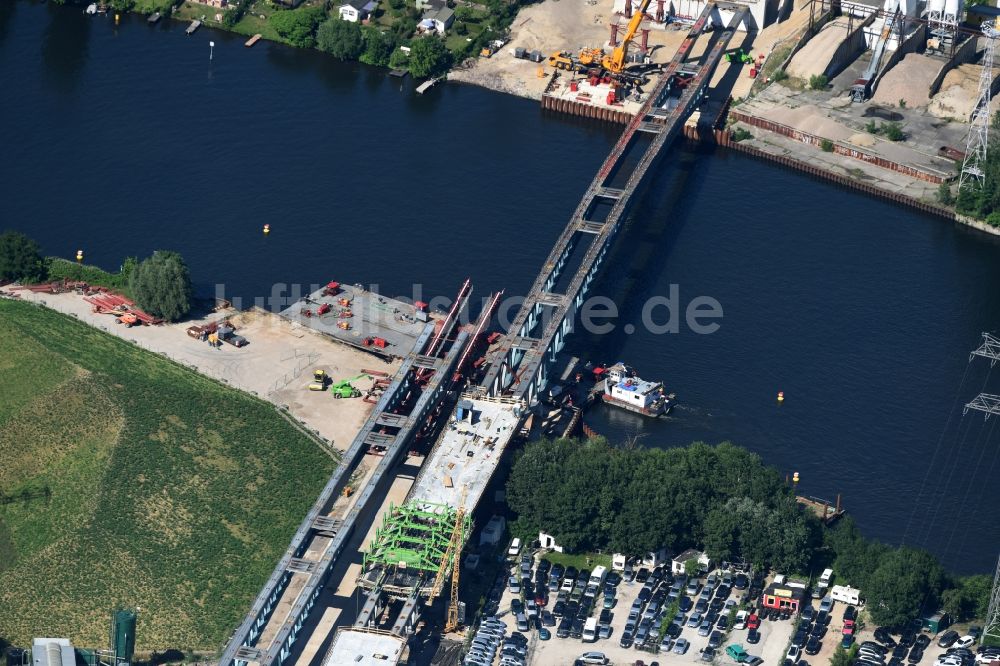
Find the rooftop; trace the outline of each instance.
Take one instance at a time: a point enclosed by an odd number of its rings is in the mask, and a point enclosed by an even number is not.
[[[457,507],[463,487],[468,486],[466,509],[471,511],[491,478],[506,445],[514,434],[520,419],[515,410],[519,407],[516,403],[485,399],[468,399],[465,403],[472,406],[456,410],[424,465],[410,494],[411,498]]]
[[[76,662],[73,646],[68,639],[60,638],[35,638],[33,642],[32,654],[34,666],[75,666]]]
[[[341,666],[349,664],[355,666],[392,666],[399,663],[405,644],[405,639],[383,632],[359,629],[340,629],[335,634],[330,648],[323,661],[323,666]]]

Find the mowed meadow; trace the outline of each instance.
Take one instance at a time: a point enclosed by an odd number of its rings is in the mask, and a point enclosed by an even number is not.
[[[66,636],[82,647],[107,647],[110,611],[117,606],[139,607],[138,651],[171,649],[218,650],[239,622],[336,463],[276,413],[272,406],[65,316],[24,303],[0,299],[0,481],[0,641],[26,646],[34,636]]]

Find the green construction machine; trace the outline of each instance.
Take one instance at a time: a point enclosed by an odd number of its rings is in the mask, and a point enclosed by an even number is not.
[[[745,64],[753,64],[753,57],[741,48],[725,53],[725,58],[728,63],[737,62]]]
[[[330,391],[335,399],[346,398],[357,398],[363,394],[360,390],[353,386],[351,382],[364,378],[371,378],[366,374],[362,374],[333,383],[330,387]]]

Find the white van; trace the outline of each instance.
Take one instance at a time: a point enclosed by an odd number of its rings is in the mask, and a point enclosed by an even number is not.
[[[812,597],[818,599],[825,596],[832,580],[833,574],[833,569],[827,568],[822,573],[819,578],[815,587],[812,592]]]
[[[582,642],[595,642],[597,639],[597,618],[589,617],[586,622],[582,634]]]
[[[521,542],[520,538],[514,538],[511,543],[507,551],[507,555],[510,557],[516,557],[520,553],[521,547]]]
[[[589,585],[592,585],[599,589],[603,588],[607,573],[607,567],[600,565],[595,567],[591,574],[589,581]]]

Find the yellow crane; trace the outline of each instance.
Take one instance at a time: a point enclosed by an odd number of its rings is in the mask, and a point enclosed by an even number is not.
[[[634,14],[629,22],[625,33],[620,44],[612,52],[611,56],[604,56],[601,63],[604,68],[613,73],[620,73],[624,71],[626,58],[628,49],[631,43],[639,29],[641,23],[650,4],[651,0],[642,0],[640,7]],[[626,0],[627,3],[632,0]]]
[[[552,54],[548,60],[550,65],[559,69],[575,71],[584,71],[589,68],[599,66],[614,74],[622,74],[625,69],[625,62],[629,47],[639,29],[641,23],[650,4],[651,0],[642,0],[639,8],[634,14],[630,20],[620,43],[609,55],[602,49],[597,48],[587,49],[582,49],[576,57],[565,51]]]
[[[468,487],[464,485],[456,512],[455,521],[448,549],[452,560],[451,592],[444,631],[447,635],[458,627],[458,599],[461,551],[463,532],[464,534],[465,505]],[[447,553],[443,561],[448,562]]]

